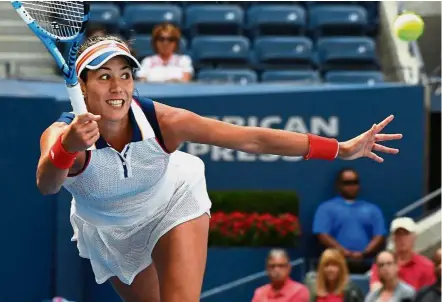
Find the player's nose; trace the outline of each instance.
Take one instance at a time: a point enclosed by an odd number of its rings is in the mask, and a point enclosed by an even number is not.
[[[119,80],[115,78],[110,81],[110,92],[113,93],[122,93],[123,91],[122,86]]]

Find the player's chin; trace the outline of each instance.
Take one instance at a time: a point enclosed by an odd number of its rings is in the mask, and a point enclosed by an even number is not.
[[[129,108],[130,107],[124,106],[119,106],[121,107],[113,106],[108,106],[104,111],[102,114],[104,118],[108,120],[117,121],[122,119],[128,114]]]

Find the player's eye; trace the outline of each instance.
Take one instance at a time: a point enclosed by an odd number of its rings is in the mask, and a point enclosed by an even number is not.
[[[100,76],[99,79],[102,80],[107,80],[111,77],[107,74],[104,74]]]
[[[130,74],[128,73],[124,73],[121,77],[121,78],[126,80],[129,79],[130,79]]]

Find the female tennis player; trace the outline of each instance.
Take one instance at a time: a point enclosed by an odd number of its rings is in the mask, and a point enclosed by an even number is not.
[[[176,150],[186,141],[239,150],[244,152],[288,156],[302,156],[306,159],[319,159],[332,160],[338,157],[346,160],[368,157],[378,162],[384,161],[372,151],[396,154],[399,150],[382,146],[377,142],[400,139],[402,134],[379,134],[381,130],[393,120],[393,115],[355,138],[342,142],[314,135],[254,127],[238,126],[199,116],[187,110],[171,107],[148,99],[134,98],[134,69],[139,68],[139,64],[123,41],[113,36],[89,38],[81,47],[76,63],[77,72],[80,76],[85,100],[89,113],[76,116],[66,112],[41,135],[41,156],[37,170],[37,185],[43,194],[56,194],[63,185],[72,195],[71,220],[80,257],[89,258],[98,284],[109,280],[124,301],[199,302],[206,261],[209,221],[210,202],[206,189],[203,163],[199,158]]]

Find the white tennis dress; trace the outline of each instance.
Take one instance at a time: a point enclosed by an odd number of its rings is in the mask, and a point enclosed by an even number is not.
[[[70,219],[74,230],[73,241],[77,241],[77,246],[81,257],[90,259],[97,283],[103,283],[112,276],[116,276],[124,283],[131,284],[137,274],[152,263],[151,253],[158,239],[175,226],[210,212],[211,203],[207,192],[204,171],[204,163],[197,157],[178,151],[169,154],[162,146],[162,140],[152,100],[141,99],[132,102],[130,113],[133,130],[133,140],[119,153],[100,138],[92,149],[87,151],[87,162],[84,168],[79,174],[70,176],[63,185],[73,196]],[[68,123],[74,118],[73,113],[64,113],[59,120]]]

